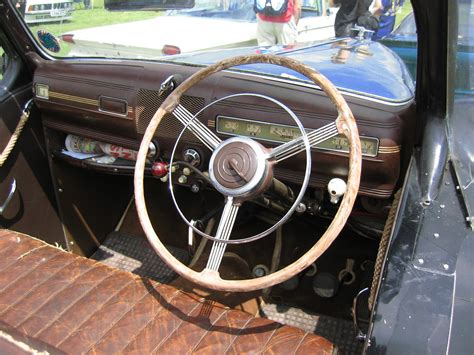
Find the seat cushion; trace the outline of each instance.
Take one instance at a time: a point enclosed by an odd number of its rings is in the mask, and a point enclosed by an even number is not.
[[[75,353],[170,353],[174,354],[191,353],[271,353],[332,354],[337,351],[333,344],[324,338],[262,318],[256,318],[246,313],[228,308],[205,299],[201,299],[174,288],[107,266],[48,245],[41,241],[22,234],[6,230],[0,230],[0,353],[14,345],[26,351],[33,349],[40,351]]]

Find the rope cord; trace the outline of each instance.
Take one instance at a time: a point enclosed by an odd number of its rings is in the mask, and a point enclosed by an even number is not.
[[[390,237],[395,220],[396,214],[398,207],[401,195],[401,189],[395,195],[386,222],[379,246],[378,252],[374,268],[374,273],[371,286],[369,300],[368,298],[369,309],[372,310],[374,305],[377,289],[381,275],[383,265],[387,252],[389,244]]]
[[[30,113],[26,107],[24,111],[23,111],[17,126],[14,132],[5,148],[0,156],[0,167],[2,167],[7,159],[14,148],[18,139],[21,134],[22,131],[28,120]]]

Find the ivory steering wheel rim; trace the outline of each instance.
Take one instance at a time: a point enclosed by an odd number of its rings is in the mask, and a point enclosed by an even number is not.
[[[252,55],[229,58],[202,69],[198,71],[187,79],[170,94],[157,111],[150,122],[146,130],[141,143],[135,168],[134,181],[135,201],[140,222],[149,241],[155,251],[169,267],[184,278],[210,289],[232,292],[246,292],[269,287],[287,280],[307,268],[325,252],[337,237],[348,219],[356,198],[359,187],[362,157],[360,141],[356,123],[351,111],[342,95],[331,82],[320,73],[298,61],[287,57],[271,55]],[[166,114],[171,114],[179,105],[179,101],[183,93],[200,81],[215,73],[235,66],[254,63],[265,63],[283,66],[303,74],[320,87],[334,104],[338,112],[338,117],[334,123],[338,133],[345,135],[349,142],[349,166],[347,182],[347,190],[336,214],[330,225],[321,238],[300,258],[289,265],[273,273],[259,278],[243,280],[225,280],[220,278],[218,271],[205,268],[202,272],[197,272],[189,268],[174,257],[166,248],[159,238],[154,229],[149,218],[144,197],[144,171],[148,149],[150,143],[160,122]]]

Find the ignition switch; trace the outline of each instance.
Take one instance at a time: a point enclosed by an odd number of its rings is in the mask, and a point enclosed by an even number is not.
[[[185,161],[193,165],[194,166],[199,166],[201,163],[201,156],[198,151],[192,148],[188,148],[190,149],[186,149],[183,154],[184,161]]]

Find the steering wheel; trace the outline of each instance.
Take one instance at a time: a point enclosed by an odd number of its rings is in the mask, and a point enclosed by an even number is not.
[[[355,120],[344,98],[331,82],[321,74],[303,63],[287,57],[271,55],[251,55],[229,58],[200,70],[186,80],[171,93],[156,112],[146,130],[141,143],[135,168],[134,182],[135,200],[140,223],[152,247],[167,265],[181,276],[199,285],[216,290],[235,292],[246,292],[269,287],[287,280],[307,268],[324,253],[337,237],[347,221],[355,201],[359,187],[362,160],[360,140]],[[287,214],[292,214],[305,191],[310,171],[310,145],[314,145],[338,134],[344,134],[349,142],[349,166],[346,192],[335,216],[330,225],[321,238],[302,256],[291,264],[275,272],[259,278],[240,280],[225,280],[220,277],[218,270],[223,257],[226,245],[235,241],[229,239],[241,203],[261,194],[269,187],[273,174],[273,165],[297,153],[305,151],[307,162],[305,177],[301,191]],[[184,92],[202,80],[215,73],[235,66],[255,63],[265,63],[283,66],[305,75],[323,90],[333,103],[338,111],[338,117],[334,122],[312,131],[308,135],[296,117],[296,122],[303,135],[272,149],[267,149],[254,140],[244,137],[234,137],[223,141],[185,109],[180,103],[180,99]],[[212,151],[209,170],[213,186],[227,198],[215,237],[203,236],[213,240],[211,251],[207,265],[201,272],[197,272],[183,264],[171,254],[160,240],[151,223],[145,203],[143,183],[146,159],[150,143],[160,122],[166,114],[173,114],[205,145]],[[256,238],[247,238],[249,242]]]

